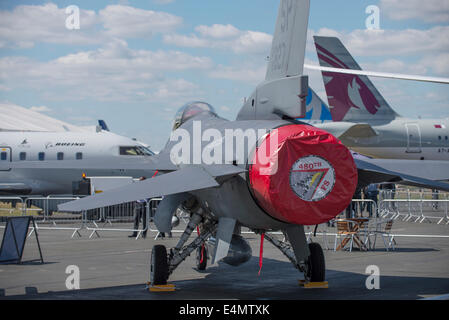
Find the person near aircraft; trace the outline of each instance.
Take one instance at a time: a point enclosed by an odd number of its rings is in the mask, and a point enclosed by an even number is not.
[[[439,202],[438,204],[439,196],[439,190],[435,189],[432,189],[432,199],[437,201],[432,203],[432,208],[434,211],[438,210],[438,206]]]
[[[147,229],[148,231],[147,218],[147,212],[146,207],[147,199],[142,199],[136,201],[134,209],[134,232],[129,236],[130,238],[137,237],[137,231],[135,231],[139,229],[139,223],[141,219],[143,228],[142,237],[146,239]],[[146,177],[142,176],[137,180],[142,181],[146,180]]]
[[[391,199],[391,200],[395,199],[396,187],[394,183],[388,183],[386,184],[382,184],[380,185],[380,189],[382,189],[383,193],[383,198],[386,199]],[[395,202],[390,202],[390,207],[393,211],[397,209],[396,208]]]
[[[357,217],[360,213],[361,215],[360,205],[358,202],[352,201],[346,209],[346,218],[352,218]],[[354,194],[352,199],[361,199],[361,189],[357,187]],[[359,210],[359,214],[358,212]]]
[[[373,184],[375,183],[369,185],[365,188],[364,195],[365,195],[365,199],[372,200],[375,204],[377,208],[378,199],[378,196],[379,192],[377,184]],[[373,204],[371,201],[367,203],[369,216],[371,219],[373,215]],[[376,215],[377,217],[377,212]]]

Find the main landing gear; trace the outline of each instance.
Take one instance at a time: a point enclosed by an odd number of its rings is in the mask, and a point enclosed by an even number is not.
[[[290,243],[286,241],[281,241],[269,234],[265,234],[265,238],[280,250],[300,272],[304,273],[304,279],[303,283],[325,283],[325,260],[323,251],[321,247],[318,243],[313,243],[307,244],[306,241],[301,245],[296,241],[290,238]],[[285,238],[289,238],[287,233]]]
[[[201,208],[199,211],[193,214],[190,219],[189,223],[176,246],[167,253],[165,246],[161,245],[155,245],[152,251],[150,263],[150,281],[152,285],[165,285],[169,277],[181,262],[185,260],[194,250],[201,250],[206,240],[216,232],[217,228],[217,222],[201,215]],[[186,246],[185,245],[196,226],[202,222],[202,232],[193,242]],[[205,248],[204,250],[203,260],[199,265],[199,269],[206,266],[207,262],[207,253]]]
[[[215,235],[217,230],[218,225],[217,221],[202,213],[202,208],[192,214],[189,222],[177,245],[168,252],[164,245],[155,245],[152,250],[150,264],[150,282],[152,286],[162,285],[166,285],[169,277],[181,262],[183,262],[192,252],[196,250],[197,262],[197,270],[203,270],[206,268],[208,255],[205,243],[208,238]],[[325,284],[325,261],[323,251],[320,245],[316,243],[307,243],[302,226],[296,226],[286,230],[285,235],[289,241],[282,241],[270,234],[265,233],[265,238],[281,251],[304,276],[303,284]],[[190,244],[185,245],[194,230],[201,223],[201,232]]]

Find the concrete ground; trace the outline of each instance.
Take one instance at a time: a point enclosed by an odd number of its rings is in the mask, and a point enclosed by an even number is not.
[[[88,238],[90,233],[86,230],[81,231],[82,237],[71,238],[72,231],[40,230],[39,237],[45,263],[31,261],[39,257],[34,235],[27,239],[22,264],[0,264],[0,299],[148,299],[152,300],[199,299],[324,299],[328,300],[343,299],[417,299],[441,295],[449,293],[449,238],[403,237],[399,235],[440,235],[449,236],[449,225],[438,225],[425,222],[421,224],[396,221],[393,228],[397,243],[396,251],[386,252],[381,238],[377,240],[376,250],[367,252],[355,250],[353,252],[324,250],[326,259],[326,278],[330,284],[328,289],[305,289],[298,286],[298,280],[303,277],[277,249],[265,240],[263,266],[259,277],[259,236],[252,234],[245,235],[253,249],[253,258],[242,266],[234,267],[221,263],[211,266],[202,272],[195,270],[194,254],[175,270],[169,280],[178,289],[171,293],[150,293],[146,288],[146,283],[149,279],[149,258],[153,244],[163,244],[169,247],[174,246],[181,234],[175,233],[173,239],[154,239],[154,232],[145,239],[128,238],[128,233],[118,232],[100,232],[100,238]],[[67,290],[66,285],[66,268],[71,265],[79,266],[80,273],[80,290]],[[380,290],[367,290],[365,283],[369,274],[364,272],[369,265],[378,266],[380,273]],[[334,237],[328,235],[329,245],[333,247]],[[324,245],[322,237],[318,236],[313,240]],[[0,228],[0,237],[4,233]]]

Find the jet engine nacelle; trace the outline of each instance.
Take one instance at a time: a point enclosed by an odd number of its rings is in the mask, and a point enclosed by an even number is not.
[[[329,133],[321,129],[307,125],[292,124],[282,126],[270,132],[258,146],[253,154],[253,158],[248,170],[248,184],[255,200],[264,211],[277,220],[289,223],[303,225],[316,225],[330,220],[342,212],[350,203],[357,185],[357,169],[350,151],[337,139]]]

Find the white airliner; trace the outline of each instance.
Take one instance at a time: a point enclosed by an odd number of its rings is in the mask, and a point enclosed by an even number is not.
[[[329,104],[329,108],[322,103],[314,103],[308,118],[309,122],[335,135],[348,147],[357,152],[376,158],[449,161],[449,119],[412,119],[398,115],[390,106],[367,76],[378,76],[390,78],[425,81],[429,82],[448,83],[449,79],[443,78],[396,75],[363,71],[339,39],[334,37],[322,37],[314,36],[320,66],[305,66],[310,69],[322,70],[324,84]],[[320,118],[313,117],[314,114],[320,115]]]
[[[0,167],[0,195],[23,194],[43,195],[60,194],[72,194],[74,182],[81,180],[83,172],[88,176],[131,176],[137,178],[142,176],[151,177],[155,170],[135,170],[123,163],[136,163],[148,161],[154,153],[143,144],[137,141],[103,130],[97,132],[0,132],[0,161],[3,165],[7,163],[24,164],[23,168],[16,168]],[[30,166],[26,166],[27,161],[37,161],[47,166],[38,170]],[[56,164],[48,167],[48,163]]]

